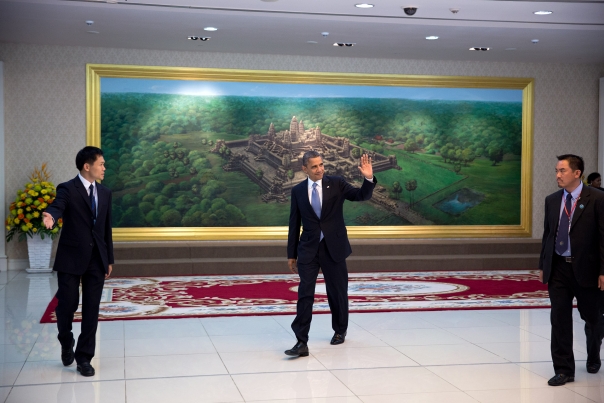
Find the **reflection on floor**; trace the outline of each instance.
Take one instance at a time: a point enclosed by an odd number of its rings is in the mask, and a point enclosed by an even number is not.
[[[575,311],[575,358],[577,362],[576,381],[563,387],[548,387],[546,382],[553,374],[549,349],[549,309],[374,313],[352,314],[346,342],[338,347],[328,345],[332,334],[329,315],[314,315],[309,346],[312,354],[307,358],[289,359],[282,352],[296,343],[289,326],[293,316],[275,316],[102,322],[97,333],[97,355],[93,361],[97,375],[89,379],[78,375],[73,365],[66,368],[61,365],[55,324],[39,324],[39,320],[56,288],[56,278],[51,275],[29,275],[24,272],[0,272],[0,402],[108,402],[112,403],[195,402],[320,402],[324,403],[381,402],[462,403],[490,402],[555,403],[604,402],[604,373],[592,375],[585,371],[585,341],[582,322]],[[74,324],[76,334],[80,324]]]

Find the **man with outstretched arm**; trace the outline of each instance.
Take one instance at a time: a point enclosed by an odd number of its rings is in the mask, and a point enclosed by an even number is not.
[[[111,222],[112,196],[110,189],[96,182],[104,179],[105,163],[102,150],[96,147],[87,146],[78,152],[75,164],[80,173],[73,179],[58,186],[56,198],[43,214],[44,225],[50,230],[60,218],[64,220],[53,269],[57,272],[58,283],[56,317],[63,365],[68,366],[75,360],[77,364],[77,371],[84,376],[93,376],[95,371],[91,364],[95,351],[95,341],[101,296],[104,282],[111,274],[114,261]],[[72,322],[79,303],[79,287],[81,282],[82,288],[82,317],[81,332],[74,352],[74,340],[72,330]]]
[[[284,353],[290,356],[308,356],[309,352],[307,344],[311,322],[316,280],[320,269],[323,274],[327,291],[327,296],[332,316],[332,326],[334,334],[331,340],[332,345],[344,343],[348,325],[348,274],[345,260],[352,253],[343,216],[343,205],[345,200],[356,201],[370,200],[377,181],[374,177],[371,158],[366,155],[361,156],[359,171],[364,178],[361,188],[353,187],[340,176],[324,176],[325,171],[322,156],[318,151],[310,150],[303,155],[302,168],[309,178],[292,188],[287,252],[289,269],[300,276],[300,283],[298,289],[297,314],[291,326],[297,339],[296,345]],[[300,235],[301,224],[303,228]]]

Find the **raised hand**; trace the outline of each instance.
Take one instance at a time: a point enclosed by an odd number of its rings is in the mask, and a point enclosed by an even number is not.
[[[54,227],[54,220],[50,214],[46,212],[43,212],[43,222],[46,228],[50,230],[51,229]]]
[[[372,162],[371,158],[367,154],[363,154],[361,157],[360,162],[360,166],[358,166],[360,173],[367,179],[373,179],[373,173]]]

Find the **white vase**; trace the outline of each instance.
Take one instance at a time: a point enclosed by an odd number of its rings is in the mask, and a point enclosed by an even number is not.
[[[29,273],[48,273],[52,272],[52,268],[50,266],[50,261],[53,242],[47,234],[43,240],[39,235],[32,237],[27,237],[28,251],[30,267],[25,270]]]

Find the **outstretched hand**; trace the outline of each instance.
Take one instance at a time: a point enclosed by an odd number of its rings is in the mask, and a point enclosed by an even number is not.
[[[43,212],[43,222],[46,228],[50,230],[51,229],[53,228],[54,224],[54,220],[50,214],[46,212]]]
[[[367,154],[363,154],[361,157],[360,162],[360,166],[358,166],[360,173],[367,179],[373,179],[373,173],[372,162],[371,158]]]

